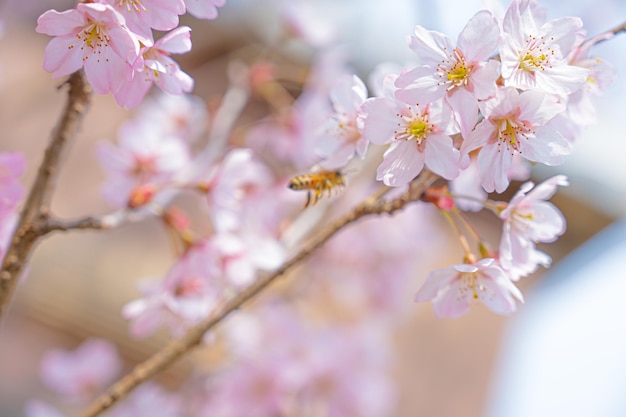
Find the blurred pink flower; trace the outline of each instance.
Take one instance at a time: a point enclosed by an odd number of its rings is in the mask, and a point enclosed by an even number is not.
[[[199,139],[200,135],[206,132],[208,123],[209,116],[206,103],[202,98],[195,96],[186,94],[174,95],[160,91],[159,93],[149,95],[147,99],[142,101],[142,105],[137,108],[135,117],[142,123],[156,125],[163,135],[177,137],[189,142],[193,142]]]
[[[343,74],[330,89],[330,97],[333,107],[333,111],[325,127],[327,134],[335,141],[322,141],[316,151],[322,158],[319,165],[328,170],[335,170],[345,167],[356,154],[363,160],[368,146],[368,141],[363,138],[358,128],[357,116],[363,103],[367,98],[367,89],[361,79],[355,75]]]
[[[88,339],[73,351],[54,349],[47,352],[42,361],[40,372],[41,378],[46,387],[69,401],[77,402],[88,400],[103,389],[116,378],[121,369],[121,362],[116,349],[114,345],[105,339]]]
[[[139,338],[147,337],[162,326],[166,326],[175,337],[181,336],[185,330],[206,317],[214,307],[223,290],[218,281],[220,270],[218,265],[212,261],[215,257],[210,246],[205,244],[192,247],[176,262],[168,272],[164,280],[157,282],[151,282],[145,281],[140,284],[140,291],[143,297],[126,304],[121,314],[130,321],[130,331],[133,336]]]
[[[187,52],[191,50],[190,27],[183,26],[175,29],[161,37],[153,46],[145,46],[141,48],[138,58],[129,69],[131,73],[126,78],[120,79],[120,87],[114,94],[116,102],[121,106],[127,108],[132,108],[138,105],[147,93],[152,85],[155,84],[164,91],[171,94],[179,95],[192,90],[194,82],[188,74],[181,70],[178,64],[169,55]]]
[[[251,149],[243,148],[236,148],[231,150],[226,154],[221,162],[212,168],[208,175],[207,185],[209,206],[214,228],[220,232],[227,232],[241,229],[247,211],[253,209],[258,216],[269,215],[272,213],[262,213],[255,209],[261,199],[272,198],[270,190],[274,185],[275,181],[272,173],[266,165],[259,160]]]
[[[176,137],[163,135],[156,126],[131,120],[121,127],[118,134],[119,144],[116,146],[108,142],[101,142],[97,149],[97,156],[107,175],[107,179],[103,187],[103,194],[107,202],[117,207],[123,207],[128,204],[129,198],[136,187],[147,184],[158,186],[165,185],[178,173],[187,166],[190,158],[187,144]]]
[[[128,65],[135,61],[139,53],[139,40],[125,25],[124,18],[109,5],[98,3],[79,3],[76,8],[62,12],[51,9],[40,16],[37,22],[36,32],[56,37],[47,44],[44,57],[44,70],[53,73],[54,79],[70,74],[84,67],[87,79],[97,94],[105,94],[116,91],[119,87],[119,81],[125,79]]]
[[[470,305],[473,300],[479,300],[495,313],[502,314],[509,314],[516,310],[516,300],[523,303],[523,297],[520,291],[507,276],[506,272],[491,258],[484,258],[473,264],[458,264],[451,267],[439,269],[431,272],[422,286],[418,291],[415,297],[415,302],[432,302],[434,311],[438,318],[457,318],[469,311]]]
[[[390,414],[394,404],[392,385],[389,373],[391,356],[387,328],[370,323],[366,326],[357,326],[334,323],[315,325],[307,321],[293,308],[280,302],[274,302],[264,305],[246,320],[244,328],[246,334],[241,334],[233,341],[238,352],[243,335],[253,340],[243,340],[247,347],[231,366],[210,380],[203,398],[200,416],[232,417],[243,415],[263,417],[277,415],[293,415],[300,411],[325,410],[323,415],[332,416],[376,417]],[[228,326],[242,324],[238,319]]]

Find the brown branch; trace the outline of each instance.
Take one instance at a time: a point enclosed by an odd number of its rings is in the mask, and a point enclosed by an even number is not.
[[[387,202],[381,202],[378,197],[381,192],[376,192],[369,198],[354,208],[351,212],[327,226],[320,234],[305,247],[273,273],[261,278],[226,302],[221,306],[210,316],[190,329],[183,337],[170,343],[145,361],[135,366],[133,370],[108,389],[102,396],[96,399],[79,417],[93,417],[101,413],[126,396],[138,385],[157,374],[171,365],[191,349],[201,344],[204,334],[223,320],[226,316],[239,308],[266,288],[278,278],[282,276],[306,258],[344,227],[368,215],[381,214],[392,214],[404,208],[409,202],[418,200],[426,189],[439,177],[429,171],[424,171],[411,185],[408,191],[399,197]]]
[[[67,82],[69,86],[68,100],[60,119],[52,134],[42,162],[23,208],[9,248],[6,253],[0,272],[0,321],[8,308],[14,289],[27,260],[34,242],[43,235],[37,232],[40,227],[41,222],[45,222],[49,215],[49,207],[59,170],[59,163],[69,142],[75,137],[91,96],[91,88],[85,80],[81,71],[71,75]]]

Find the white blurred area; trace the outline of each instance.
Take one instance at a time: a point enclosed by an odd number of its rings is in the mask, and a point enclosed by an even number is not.
[[[601,233],[575,251],[554,268],[539,286],[527,296],[527,305],[513,320],[505,334],[506,342],[501,353],[499,367],[493,382],[487,417],[551,417],[555,416],[584,417],[592,416],[619,417],[626,415],[626,398],[623,391],[626,386],[626,304],[622,301],[626,290],[626,277],[624,261],[626,257],[626,218]]]

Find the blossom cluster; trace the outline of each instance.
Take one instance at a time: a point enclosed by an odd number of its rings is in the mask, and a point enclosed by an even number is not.
[[[75,9],[63,11],[50,10],[39,16],[36,31],[55,37],[46,48],[44,58],[44,70],[52,72],[55,79],[66,76],[84,67],[87,79],[97,94],[112,94],[119,105],[128,108],[137,106],[153,84],[172,95],[192,91],[193,79],[171,58],[171,54],[181,54],[191,50],[190,27],[179,26],[179,16],[187,12],[199,18],[212,19],[217,18],[217,7],[224,6],[225,0],[97,0],[77,4]],[[153,31],[169,31],[155,42]]]
[[[497,313],[511,313],[523,296],[512,282],[534,271],[538,265],[548,266],[551,258],[536,249],[536,243],[553,241],[565,231],[565,222],[561,213],[546,200],[553,194],[557,185],[567,185],[565,177],[557,176],[527,194],[532,185],[527,183],[506,207],[486,200],[488,192],[504,192],[512,180],[528,179],[530,164],[559,165],[570,152],[579,129],[587,125],[593,112],[590,97],[610,81],[612,71],[603,61],[590,59],[588,54],[593,41],[586,42],[581,20],[573,16],[547,21],[534,1],[514,0],[502,17],[484,9],[475,14],[460,33],[456,43],[444,34],[418,26],[408,40],[409,48],[416,53],[419,65],[407,68],[386,64],[373,73],[369,83],[374,97],[368,97],[367,86],[356,76],[332,70],[340,60],[334,57],[322,61],[325,68],[318,72],[328,77],[328,88],[320,93],[319,85],[306,89],[286,116],[268,121],[249,134],[250,145],[258,149],[271,150],[273,157],[301,169],[316,170],[343,170],[354,157],[365,159],[370,144],[387,146],[375,177],[390,187],[405,187],[426,168],[448,181],[453,209],[478,210],[485,207],[492,209],[505,223],[499,251],[481,251],[479,260],[467,249],[462,265],[433,273],[416,296],[417,301],[433,300],[438,317],[457,316],[468,310],[470,299],[480,299]]]

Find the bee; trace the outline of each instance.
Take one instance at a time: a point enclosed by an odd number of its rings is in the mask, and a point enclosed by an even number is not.
[[[324,191],[326,191],[329,197],[333,188],[345,186],[345,174],[340,171],[321,170],[313,173],[299,175],[292,178],[289,183],[288,187],[293,190],[308,190],[305,206],[306,208],[313,200],[313,205],[315,205],[321,197]]]

